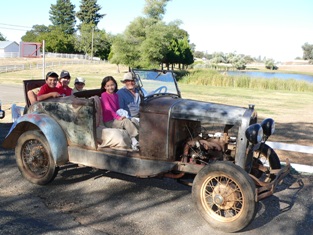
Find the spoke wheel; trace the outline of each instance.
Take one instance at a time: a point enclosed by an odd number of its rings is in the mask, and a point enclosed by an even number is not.
[[[256,177],[264,181],[265,182],[269,182],[273,181],[276,177],[274,174],[270,174],[270,170],[273,169],[281,169],[281,164],[279,158],[274,150],[266,144],[262,143],[259,148],[255,151],[253,153],[253,163],[252,168],[250,173]]]
[[[198,173],[194,181],[192,190],[193,198],[198,210],[205,220],[209,223],[211,227],[216,228],[225,232],[235,232],[240,230],[247,226],[253,219],[256,211],[255,192],[255,185],[249,175],[240,167],[229,162],[216,162],[205,167]]]
[[[38,131],[27,131],[20,136],[15,150],[16,160],[19,169],[23,176],[28,180],[33,183],[42,185],[48,183],[54,179],[58,171],[58,167],[56,167],[54,160],[51,153],[49,145],[45,137]]]

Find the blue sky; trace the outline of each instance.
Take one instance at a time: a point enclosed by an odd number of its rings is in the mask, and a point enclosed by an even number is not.
[[[302,57],[303,52],[301,46],[306,42],[313,44],[313,0],[307,0],[185,0],[173,0],[168,3],[164,19],[167,23],[174,20],[179,20],[183,22],[180,27],[188,32],[190,37],[190,42],[196,44],[196,50],[203,51],[208,53],[219,52],[229,53],[230,52],[241,53],[255,57],[262,57],[272,58],[276,61],[282,61],[291,60],[298,56]],[[51,4],[55,4],[56,0],[12,0],[4,2],[0,9],[0,32],[9,40],[20,42],[20,38],[35,24],[50,25],[49,12]],[[106,14],[97,27],[113,34],[122,33],[132,20],[138,16],[143,16],[142,12],[145,0],[98,0],[98,4],[102,7],[100,13]],[[79,8],[80,0],[70,0],[76,7],[76,12]],[[18,27],[12,25],[23,26]]]

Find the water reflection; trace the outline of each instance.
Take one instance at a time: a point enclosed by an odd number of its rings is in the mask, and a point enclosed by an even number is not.
[[[228,71],[227,74],[233,76],[245,76],[263,78],[269,78],[288,79],[303,80],[308,82],[313,83],[313,77],[312,75],[294,74],[277,73],[267,72],[248,71]]]

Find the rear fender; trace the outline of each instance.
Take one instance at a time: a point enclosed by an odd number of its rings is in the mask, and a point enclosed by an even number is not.
[[[5,148],[15,148],[18,138],[25,132],[29,130],[33,130],[37,129],[41,131],[44,135],[48,142],[50,146],[51,152],[54,160],[57,165],[61,165],[68,162],[68,157],[67,138],[59,124],[52,118],[45,114],[32,113],[30,114],[26,114],[17,119],[13,124],[2,145]]]

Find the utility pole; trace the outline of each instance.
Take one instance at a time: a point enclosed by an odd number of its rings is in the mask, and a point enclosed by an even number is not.
[[[42,73],[43,73],[42,76],[44,80],[45,78],[45,66],[46,68],[45,59],[45,40],[43,40],[42,45],[42,49],[43,57],[42,55],[43,60]]]
[[[93,48],[94,34],[94,26],[92,29],[92,36],[91,49],[91,60],[93,60]]]

